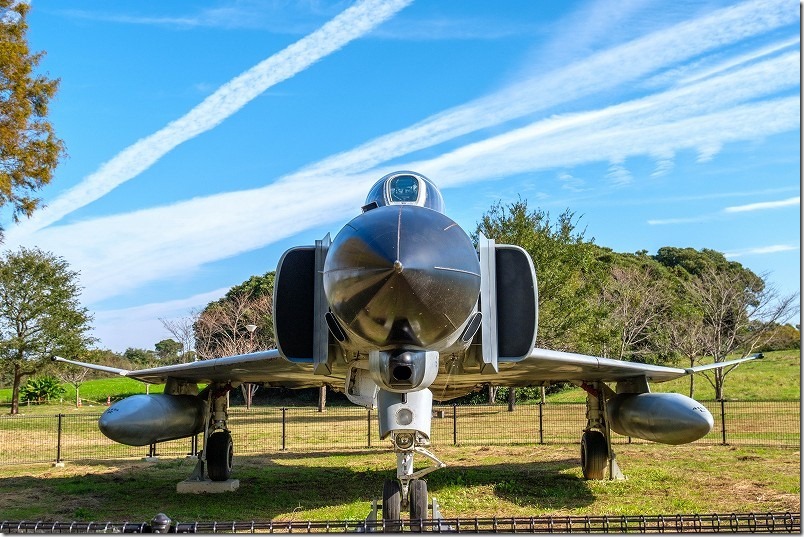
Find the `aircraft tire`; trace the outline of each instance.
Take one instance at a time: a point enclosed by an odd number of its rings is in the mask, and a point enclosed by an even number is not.
[[[410,482],[409,490],[410,520],[424,520],[428,518],[428,498],[427,485],[426,481],[419,479],[415,479]]]
[[[608,446],[604,434],[596,430],[591,430],[584,432],[581,442],[581,459],[583,475],[586,480],[601,480],[605,478],[605,470],[608,460]]]
[[[392,532],[401,532],[401,523],[397,522],[401,519],[401,487],[399,481],[395,480],[385,480],[383,486],[382,509],[382,518],[385,523],[385,530]]]
[[[207,442],[207,457],[208,475],[211,481],[225,481],[230,478],[233,464],[233,443],[231,434],[227,429],[210,435]]]

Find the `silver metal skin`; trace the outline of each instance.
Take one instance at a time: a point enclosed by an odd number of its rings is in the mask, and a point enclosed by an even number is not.
[[[142,446],[164,441],[187,437],[203,432],[205,424],[204,417],[205,402],[197,396],[159,394],[149,395],[139,394],[124,399],[115,403],[104,412],[98,422],[101,432],[113,441],[132,446]]]
[[[693,442],[701,438],[710,432],[714,424],[714,420],[710,412],[700,403],[684,395],[675,393],[643,393],[641,394],[620,394],[612,397],[606,401],[607,416],[612,430],[622,435],[634,437],[665,444],[675,445]]]
[[[348,337],[343,346],[359,351],[388,350],[403,348],[442,351],[457,341],[476,305],[480,289],[480,274],[478,257],[469,237],[455,222],[439,212],[414,205],[394,205],[371,209],[349,222],[332,242],[324,266],[324,289],[330,309]]]

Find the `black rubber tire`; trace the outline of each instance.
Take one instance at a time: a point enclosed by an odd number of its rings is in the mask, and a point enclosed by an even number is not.
[[[382,508],[382,518],[385,524],[385,530],[391,532],[399,532],[402,530],[400,521],[401,517],[401,486],[398,480],[385,480],[383,485]]]
[[[428,498],[427,485],[426,481],[419,479],[410,481],[409,490],[410,520],[426,520],[428,517]]]
[[[605,471],[608,461],[608,448],[605,436],[601,431],[595,430],[584,431],[581,441],[581,463],[584,478],[588,480],[601,480],[605,478]]]
[[[207,469],[210,480],[215,481],[225,481],[229,479],[231,475],[233,462],[233,443],[231,435],[229,431],[223,430],[210,435],[207,442]]]

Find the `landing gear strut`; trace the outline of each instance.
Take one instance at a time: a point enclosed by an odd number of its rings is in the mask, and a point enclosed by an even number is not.
[[[581,462],[583,477],[588,480],[602,480],[607,478],[614,480],[625,479],[620,469],[611,445],[611,432],[606,415],[606,399],[612,392],[610,388],[601,382],[596,382],[592,385],[585,384],[581,386],[587,393],[587,426],[582,436],[581,443]]]
[[[446,465],[425,448],[429,445],[432,412],[432,395],[428,388],[420,391],[401,394],[380,391],[378,398],[380,433],[382,438],[390,438],[397,458],[397,468],[396,479],[384,481],[381,511],[382,517],[386,530],[401,532],[401,520],[403,511],[408,511],[411,522],[442,518],[435,499],[432,500],[432,514],[428,516],[430,505],[426,481],[421,478],[430,473]],[[434,465],[414,471],[414,454],[422,455],[434,463]],[[376,504],[367,520],[376,519],[378,512]]]
[[[233,462],[233,443],[231,434],[227,427],[228,411],[227,392],[233,388],[230,384],[225,385],[210,385],[198,396],[207,399],[203,445],[198,462],[188,481],[202,482],[208,480],[215,482],[227,482],[231,477]]]

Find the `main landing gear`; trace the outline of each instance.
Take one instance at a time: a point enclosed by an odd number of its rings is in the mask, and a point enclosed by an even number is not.
[[[612,391],[603,382],[596,382],[591,385],[585,383],[581,386],[587,393],[587,425],[581,439],[581,466],[584,479],[591,480],[598,480],[609,479],[616,480],[625,479],[620,469],[611,445],[611,431],[606,416],[606,401],[607,391]]]
[[[205,422],[203,447],[199,455],[198,463],[189,479],[182,483],[209,483],[230,482],[233,465],[233,443],[232,436],[227,427],[228,413],[228,407],[227,392],[233,388],[229,385],[211,385],[198,396],[207,399],[207,406],[205,414]],[[203,492],[213,492],[213,490],[203,490]],[[195,490],[188,490],[188,492],[195,492]]]

